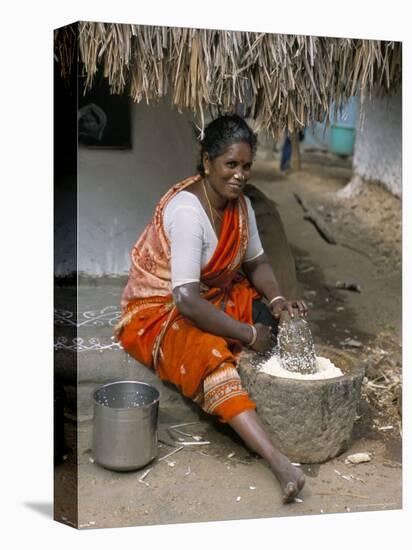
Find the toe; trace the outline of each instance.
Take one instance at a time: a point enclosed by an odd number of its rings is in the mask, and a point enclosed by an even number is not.
[[[302,474],[296,482],[289,481],[286,485],[284,489],[283,502],[285,503],[289,503],[294,501],[295,497],[299,494],[303,487],[305,483],[305,476]]]
[[[288,482],[284,490],[284,494],[283,499],[284,503],[290,503],[294,498],[298,492],[298,488],[294,482]]]

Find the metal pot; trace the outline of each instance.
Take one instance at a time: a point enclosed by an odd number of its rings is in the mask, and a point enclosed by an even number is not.
[[[158,411],[160,395],[157,389],[147,383],[131,380],[108,382],[95,390],[93,395],[94,403],[93,452],[95,461],[106,468],[119,471],[127,471],[142,468],[157,456],[157,431]]]

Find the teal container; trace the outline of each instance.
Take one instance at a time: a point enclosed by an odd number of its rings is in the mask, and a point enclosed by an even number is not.
[[[345,125],[337,124],[331,125],[330,140],[330,151],[336,154],[344,156],[348,156],[353,154],[354,145],[355,137],[355,128]]]

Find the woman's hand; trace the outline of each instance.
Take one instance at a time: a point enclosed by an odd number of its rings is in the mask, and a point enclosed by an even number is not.
[[[258,352],[263,352],[267,350],[274,345],[273,336],[271,327],[260,323],[254,325],[257,333],[257,337],[254,343],[250,348]]]
[[[295,314],[293,310],[297,308],[300,317],[306,317],[307,315],[308,309],[304,301],[300,300],[289,301],[284,299],[280,299],[268,305],[269,309],[274,317],[278,319],[280,316],[281,311],[288,311],[289,315],[293,318]]]

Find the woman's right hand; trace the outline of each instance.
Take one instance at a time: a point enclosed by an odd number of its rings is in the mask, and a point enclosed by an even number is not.
[[[260,323],[254,325],[257,332],[257,337],[254,343],[250,348],[258,352],[262,352],[266,351],[273,346],[273,335],[271,327]]]

